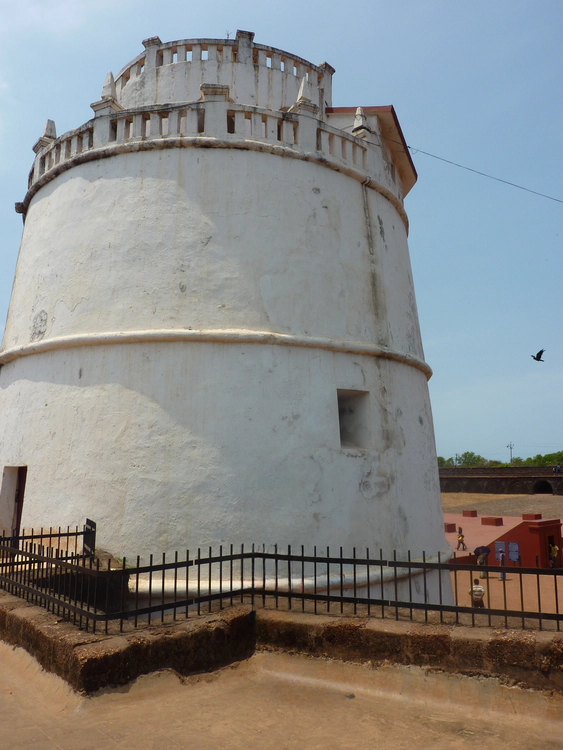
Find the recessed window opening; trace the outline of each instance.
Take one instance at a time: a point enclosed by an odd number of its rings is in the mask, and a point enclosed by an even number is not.
[[[261,122],[261,137],[265,139],[267,138],[267,117],[264,115],[262,115]]]
[[[2,481],[0,492],[0,526],[10,535],[12,534],[19,535],[20,531],[27,473],[27,466],[5,466],[3,470]]]
[[[207,61],[209,58],[209,52],[207,47],[202,47],[201,50],[201,60],[203,61]]]
[[[163,65],[163,50],[158,50],[156,54],[156,67],[159,67]]]
[[[318,151],[322,151],[322,142],[321,129],[317,127],[316,138],[316,150]]]
[[[160,131],[161,129],[161,135],[165,136],[169,135],[169,120],[168,113],[165,113],[161,114],[161,121],[160,119],[161,126]]]
[[[235,132],[235,115],[233,111],[227,111],[227,133],[232,134],[236,133]]]
[[[110,120],[110,127],[109,140],[112,141],[116,141],[117,139],[117,122],[116,120],[112,120],[111,122]]]
[[[132,137],[133,135],[133,119],[128,117],[125,121],[125,138],[128,139]]]
[[[178,53],[177,48],[172,48],[171,64],[172,63],[177,63],[178,61]]]
[[[248,137],[252,135],[252,118],[251,120],[252,114],[249,112],[245,112],[245,136]]]
[[[186,48],[186,60],[187,62],[191,62],[193,58],[192,57],[193,52],[191,47],[187,47],[189,48]]]
[[[292,122],[293,130],[293,142],[296,146],[298,143],[298,122]]]
[[[199,109],[198,112],[197,116],[198,120],[198,126],[197,130],[198,134],[200,134],[204,133],[205,125],[205,110],[203,109]]]
[[[233,46],[232,49],[232,60],[233,62],[237,62],[238,58],[238,47]]]
[[[147,137],[150,133],[150,120],[146,113],[143,113],[141,120],[141,137]]]
[[[337,394],[340,438],[341,448],[359,448],[364,449],[369,448],[371,442],[369,392],[365,391],[337,389]]]
[[[312,69],[308,68],[306,70],[306,79],[309,83],[311,80],[311,70]]]
[[[266,67],[271,68],[272,68],[272,58],[271,54],[267,54],[266,59]]]
[[[280,63],[280,67],[281,71],[285,72],[285,59],[286,58],[282,57]]]
[[[277,139],[278,141],[282,141],[283,133],[283,120],[279,119],[278,118],[277,125]]]
[[[81,153],[83,149],[83,140],[82,135],[78,135],[80,136],[77,136],[77,146],[76,151],[77,153]]]
[[[145,67],[145,59],[141,59],[143,60],[139,61],[138,68],[138,75],[140,75],[144,73]]]

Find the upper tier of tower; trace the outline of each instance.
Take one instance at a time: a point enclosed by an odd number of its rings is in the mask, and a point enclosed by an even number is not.
[[[332,105],[332,75],[335,69],[325,62],[318,66],[297,56],[269,46],[254,43],[254,32],[238,31],[234,39],[192,39],[162,43],[158,36],[143,40],[145,50],[125,66],[116,77],[116,93],[119,104],[127,109],[156,104],[197,101],[200,97],[200,85],[205,84],[216,84],[229,87],[230,98],[233,102],[280,111],[288,110],[296,101],[303,78],[308,83],[311,100],[323,112]]]
[[[108,158],[126,151],[191,147],[254,149],[314,162],[353,177],[360,182],[381,192],[393,203],[406,224],[403,200],[416,181],[416,172],[392,106],[360,107],[332,107],[332,68],[327,62],[317,66],[297,56],[269,46],[255,44],[253,32],[238,31],[234,39],[191,39],[164,43],[156,36],[143,41],[144,51],[125,66],[116,77],[109,73],[104,83],[101,98],[91,105],[95,116],[84,124],[57,137],[54,120],[48,120],[43,134],[33,146],[36,157],[28,178],[28,191],[23,202],[16,203],[16,211],[25,215],[33,196],[46,184],[63,172],[87,161]]]

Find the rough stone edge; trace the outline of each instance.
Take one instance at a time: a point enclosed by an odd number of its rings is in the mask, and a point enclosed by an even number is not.
[[[264,650],[278,650],[377,666],[385,664],[415,665],[435,670],[472,676],[497,677],[508,684],[548,691],[563,692],[563,633],[512,630],[424,624],[352,617],[338,617],[266,610],[257,610],[256,615],[256,646]]]
[[[22,647],[30,653],[46,671],[53,672],[65,680],[78,692],[89,694],[108,686],[125,685],[140,675],[166,668],[173,669],[182,676],[213,670],[250,657],[255,651],[255,618],[251,606],[241,605],[217,613],[122,634],[118,636],[87,633],[51,613],[4,592],[0,592],[0,638],[11,645]]]
[[[77,691],[88,694],[109,686],[125,685],[137,677],[164,668],[173,669],[182,676],[216,669],[250,657],[256,649],[288,652],[376,666],[384,664],[414,665],[434,670],[473,676],[496,677],[511,685],[563,693],[563,633],[423,624],[368,618],[318,615],[270,610],[253,610],[249,605],[239,605],[218,613],[130,632],[117,636],[87,633],[46,611],[0,590],[0,638],[7,643],[24,648],[47,670],[63,678]]]

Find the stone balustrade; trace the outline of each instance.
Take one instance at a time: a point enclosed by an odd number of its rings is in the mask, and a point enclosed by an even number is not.
[[[150,65],[149,56],[145,53],[140,54],[117,75],[116,80],[118,91],[124,88],[130,81],[144,73],[147,68],[167,66],[179,63],[208,63],[221,65],[239,62],[239,40],[197,39],[199,40],[183,40],[156,45],[156,54],[152,58],[154,65]],[[304,78],[314,86],[323,87],[328,68],[332,74],[332,68],[326,64],[318,66],[302,58],[273,47],[259,44],[252,44],[250,48],[250,57],[254,65],[280,71],[300,79]]]
[[[93,148],[94,142],[94,132],[93,121],[89,121],[80,127],[68,132],[53,140],[50,146],[41,150],[36,158],[28,179],[28,189],[45,174],[61,163],[68,162],[76,156]]]
[[[354,136],[306,113],[294,112],[275,112],[268,109],[236,104],[228,100],[228,91],[221,96],[211,96],[211,100],[177,105],[156,105],[130,110],[106,110],[80,127],[53,140],[38,153],[29,177],[29,188],[32,192],[64,168],[70,168],[87,150],[92,152],[88,158],[103,158],[112,154],[112,147],[119,149],[137,143],[144,143],[143,148],[166,147],[162,142],[175,140],[169,147],[190,146],[190,139],[206,139],[205,146],[235,147],[242,141],[245,148],[255,148],[263,151],[269,148],[283,148],[295,153],[296,157],[314,159],[335,170],[351,173],[359,180],[385,191],[403,214],[400,188],[389,173],[382,168],[378,144]]]

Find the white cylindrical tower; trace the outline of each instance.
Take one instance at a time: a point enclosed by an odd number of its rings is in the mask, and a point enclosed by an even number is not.
[[[58,138],[51,120],[34,148],[36,156],[24,202],[16,205],[26,221],[0,360],[0,457],[3,473],[0,501],[0,526],[47,526],[97,520],[100,545],[122,556],[231,543],[303,544],[433,555],[446,549],[427,379],[431,373],[423,358],[407,242],[407,220],[402,201],[417,178],[392,107],[334,108],[330,96],[333,69],[254,42],[252,33],[240,32],[231,40],[144,41],[145,51],[105,83],[92,120]]]

